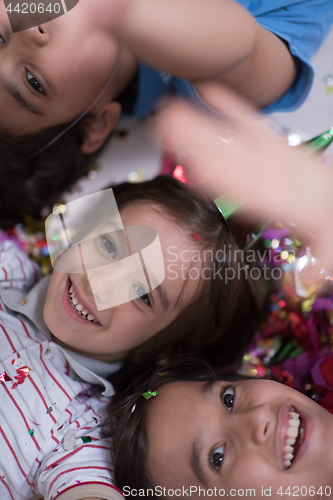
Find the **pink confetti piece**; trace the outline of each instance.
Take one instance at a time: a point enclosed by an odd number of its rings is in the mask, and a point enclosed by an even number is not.
[[[193,231],[193,237],[194,235],[195,239],[200,241],[201,240]]]
[[[15,389],[18,385],[23,383],[28,375],[29,375],[29,368],[26,366],[19,368],[17,370],[18,375],[13,378],[17,380],[17,382],[14,382],[12,386],[12,389]]]
[[[40,424],[39,424],[28,417],[29,420],[34,424],[38,426],[42,425]]]
[[[13,380],[8,376],[6,372],[4,371],[0,376],[0,382],[4,383],[5,382]]]
[[[181,165],[177,165],[173,172],[172,176],[182,183],[186,183],[187,181],[186,179],[184,170],[182,166]]]

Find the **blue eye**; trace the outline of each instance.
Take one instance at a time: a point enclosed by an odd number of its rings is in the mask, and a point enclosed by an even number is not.
[[[229,410],[227,411],[231,411],[233,410],[235,395],[235,390],[233,385],[229,384],[228,386],[224,386],[222,389],[221,394],[221,398],[223,405]]]
[[[224,456],[225,448],[225,446],[220,446],[214,450],[213,451],[211,454],[210,461],[211,465],[214,469],[218,471],[221,468]]]
[[[149,291],[143,286],[134,284],[132,285],[138,298],[136,299],[138,300],[145,305],[149,307],[151,306],[150,298],[149,295]]]
[[[40,93],[45,94],[43,87],[41,86],[37,80],[32,74],[27,71],[26,70],[26,74],[27,80],[30,86],[36,91]]]
[[[0,44],[5,44],[6,43],[2,35],[0,33]]]

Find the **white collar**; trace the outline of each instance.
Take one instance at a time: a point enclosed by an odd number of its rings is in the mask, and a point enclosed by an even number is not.
[[[35,285],[28,293],[24,291],[13,289],[6,289],[1,292],[1,297],[4,303],[7,308],[28,318],[38,329],[37,335],[42,341],[46,338],[52,343],[52,336],[45,323],[43,317],[43,311],[47,289],[49,284],[50,276],[46,276]],[[115,393],[112,384],[106,378],[121,368],[123,362],[106,363],[102,361],[93,359],[71,351],[54,344],[60,349],[72,368],[81,379],[90,383],[104,386],[103,395],[110,397]],[[27,300],[22,303],[23,298]]]

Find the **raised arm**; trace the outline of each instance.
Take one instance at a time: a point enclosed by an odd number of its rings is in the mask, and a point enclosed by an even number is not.
[[[316,237],[315,245],[316,255],[327,268],[333,269],[333,203],[332,199],[333,173],[316,158],[305,155],[301,150],[288,147],[285,141],[272,132],[266,124],[254,117],[254,110],[229,90],[206,85],[202,89],[207,100],[213,106],[223,112],[223,120],[203,114],[183,103],[174,103],[161,112],[159,119],[159,136],[165,148],[174,153],[183,166],[188,168],[214,197],[227,192],[231,193],[237,200],[248,204],[249,212],[255,218],[279,217],[288,222],[293,222],[301,229]]]
[[[127,0],[127,7],[118,19],[113,28],[117,35],[138,58],[153,66],[187,80],[195,85],[203,80],[210,79],[228,84],[255,103],[258,107],[263,107],[279,98],[291,86],[296,74],[295,63],[285,43],[272,33],[259,25],[256,20],[247,10],[234,0]],[[115,5],[120,0],[111,0]]]

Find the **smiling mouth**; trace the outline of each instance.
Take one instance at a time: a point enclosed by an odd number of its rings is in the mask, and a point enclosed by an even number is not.
[[[86,307],[79,303],[78,299],[75,292],[75,288],[72,282],[70,282],[68,293],[69,301],[75,311],[79,316],[88,321],[94,323],[99,323],[98,321],[93,315]]]
[[[290,411],[288,415],[289,419],[285,439],[285,443],[283,451],[283,464],[287,471],[291,467],[294,460],[298,453],[299,449],[303,442],[305,434],[305,428],[303,420],[298,412],[297,412],[293,406],[293,411]]]

